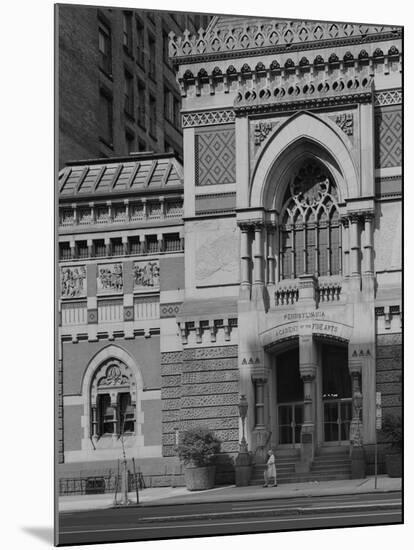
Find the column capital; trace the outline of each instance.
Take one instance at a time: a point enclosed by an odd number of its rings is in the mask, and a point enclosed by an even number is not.
[[[259,219],[257,220],[253,220],[251,223],[254,230],[255,231],[262,231],[265,226],[265,222],[262,222],[264,221]]]
[[[313,363],[301,363],[299,367],[300,369],[300,375],[303,381],[306,382],[311,382],[315,379],[317,370],[317,366]]]
[[[239,221],[237,224],[241,231],[246,232],[251,230],[252,228],[252,227],[251,223],[247,222]]]

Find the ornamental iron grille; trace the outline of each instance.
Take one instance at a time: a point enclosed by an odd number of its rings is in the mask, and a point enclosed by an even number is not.
[[[317,276],[327,276],[341,274],[341,239],[339,215],[337,204],[337,191],[330,175],[323,165],[314,159],[304,162],[292,178],[286,192],[282,214],[282,224],[280,232],[280,279],[293,279],[304,274],[313,274]]]

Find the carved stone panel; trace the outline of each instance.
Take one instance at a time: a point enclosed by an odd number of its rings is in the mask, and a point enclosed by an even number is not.
[[[84,265],[73,267],[61,267],[61,298],[68,298],[81,297],[86,295],[86,269]]]
[[[121,263],[115,263],[111,264],[102,264],[98,265],[97,290],[99,294],[106,294],[119,293],[123,292],[123,271]]]
[[[222,222],[216,222],[214,226],[209,226],[207,222],[204,227],[200,225],[199,232],[197,236],[195,273],[197,285],[202,286],[230,284],[234,284],[238,282],[239,275],[238,268],[239,264],[238,251],[238,237],[236,227],[230,227]]]
[[[160,280],[160,270],[158,261],[151,261],[147,262],[143,261],[136,261],[133,265],[134,290],[150,290],[159,288]]]

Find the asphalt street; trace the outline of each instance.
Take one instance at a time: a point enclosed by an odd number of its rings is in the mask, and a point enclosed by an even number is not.
[[[257,532],[276,531],[369,525],[402,523],[401,492],[392,493],[289,498],[285,499],[226,502],[214,502],[199,504],[188,504],[153,506],[147,505],[79,512],[65,512],[60,514],[59,518],[60,545],[79,544],[91,542],[143,540],[205,536],[216,534],[239,534]]]

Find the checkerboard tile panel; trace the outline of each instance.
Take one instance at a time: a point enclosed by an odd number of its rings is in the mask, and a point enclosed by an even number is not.
[[[233,183],[236,181],[235,157],[235,133],[234,128],[230,129],[215,129],[210,132],[203,132],[196,136],[196,163],[196,185],[200,186]]]

